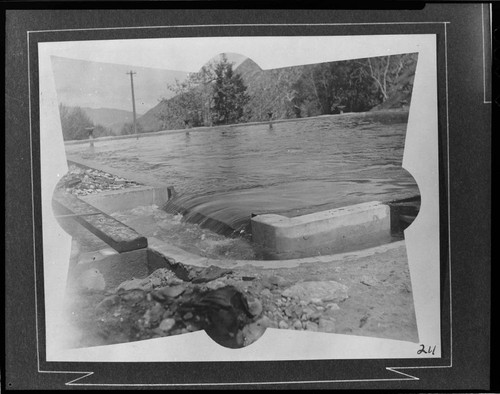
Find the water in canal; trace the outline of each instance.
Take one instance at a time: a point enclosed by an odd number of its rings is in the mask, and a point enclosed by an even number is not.
[[[186,217],[199,222],[207,220],[214,230],[240,232],[249,228],[248,224],[251,214],[278,213],[289,217],[374,200],[383,202],[418,195],[418,188],[412,176],[401,168],[405,141],[407,113],[394,112],[385,114],[347,114],[276,123],[270,128],[268,124],[244,125],[195,129],[147,137],[104,141],[97,140],[93,151],[86,145],[66,145],[68,159],[75,155],[137,174],[136,179],[145,174],[161,183],[174,186],[178,195],[164,210],[173,213],[181,207]]]

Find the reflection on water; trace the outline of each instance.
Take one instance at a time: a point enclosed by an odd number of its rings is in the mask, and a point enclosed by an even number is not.
[[[174,203],[187,209],[191,215],[209,217],[238,231],[245,228],[252,213],[274,212],[292,216],[374,200],[387,201],[419,194],[417,186],[410,174],[401,168],[407,123],[374,120],[358,115],[320,117],[294,122],[274,123],[272,128],[267,124],[201,129],[191,129],[190,133],[180,132],[145,138],[108,141],[96,141],[93,153],[84,145],[67,146],[68,158],[75,154],[104,163],[112,167],[145,174],[165,184],[174,186],[179,195]]]

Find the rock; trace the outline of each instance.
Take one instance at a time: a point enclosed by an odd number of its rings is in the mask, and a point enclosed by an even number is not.
[[[198,331],[199,329],[198,327],[190,323],[187,323],[186,326],[186,332],[191,332]]]
[[[315,323],[311,321],[307,321],[305,325],[305,329],[309,331],[318,331],[318,324]]]
[[[260,281],[261,286],[264,288],[269,290],[274,289],[274,287],[270,282],[266,276],[264,276]]]
[[[124,290],[126,291],[135,289],[150,290],[151,290],[151,287],[148,281],[144,279],[140,279],[134,278],[135,279],[128,280],[121,283],[116,289],[117,291],[120,290]]]
[[[76,178],[77,179],[71,179],[66,182],[66,187],[70,188],[75,186],[79,184],[80,182],[81,184],[81,180]]]
[[[192,319],[193,318],[193,314],[191,312],[187,312],[187,313],[183,315],[183,319],[186,320]]]
[[[121,298],[125,301],[130,302],[138,302],[142,300],[146,297],[145,292],[141,289],[133,289],[121,294],[120,293]]]
[[[293,304],[291,309],[293,314],[299,317],[301,316],[303,312],[303,308],[299,305],[295,304],[294,306]]]
[[[279,284],[283,282],[283,278],[279,277],[280,276],[272,275],[274,276],[269,276],[268,279],[271,284],[275,286],[279,286]]]
[[[150,315],[149,315],[151,323],[155,324],[156,323],[161,320],[164,310],[161,304],[157,302],[156,302],[150,310],[149,308]]]
[[[206,284],[205,286],[209,289],[214,290],[224,287],[228,285],[225,281],[218,279],[207,283]]]
[[[272,275],[270,276],[266,275],[262,277],[261,282],[263,286],[270,289],[274,289],[278,287],[285,287],[291,284],[290,283],[290,282],[286,280],[282,277],[277,275]]]
[[[296,320],[295,320],[293,324],[293,328],[296,330],[301,330],[302,328],[302,322],[298,319]]]
[[[105,281],[103,276],[99,270],[95,268],[93,268],[83,272],[80,276],[78,281],[80,286],[83,290],[92,291],[101,291],[105,289]]]
[[[99,311],[105,311],[116,305],[120,303],[120,297],[117,295],[112,295],[105,298],[96,306],[96,310]]]
[[[176,285],[172,286],[167,286],[157,289],[151,293],[154,299],[164,300],[168,298],[175,298],[182,294],[185,290],[185,286],[181,285]]]
[[[156,328],[151,330],[156,334],[152,336],[152,338],[156,338],[163,337],[167,334],[158,328],[160,327],[158,327]],[[139,339],[140,335],[140,334],[138,334],[137,336]]]
[[[359,328],[361,328],[365,325],[368,320],[370,316],[369,314],[366,314],[360,319]]]
[[[318,299],[324,301],[340,302],[348,298],[347,290],[348,290],[347,286],[334,281],[309,281],[298,283],[284,290],[282,294],[287,297],[293,297],[295,296],[302,300],[309,302]]]
[[[266,327],[267,328],[278,328],[278,323],[267,316],[263,316],[258,320],[256,321],[260,324]]]
[[[266,288],[264,289],[260,292],[261,297],[262,296],[265,297],[272,297],[272,294],[270,290]]]
[[[184,281],[176,276],[174,272],[167,268],[162,268],[155,270],[153,273],[148,276],[148,278],[154,281],[154,278],[158,278],[163,285],[163,283],[168,284],[179,284],[184,283]]]
[[[330,310],[340,310],[340,306],[339,308],[338,304],[334,303],[330,303],[326,305],[326,308]]]
[[[289,326],[284,320],[280,320],[280,321],[278,325],[279,328],[282,329],[288,329],[289,327]]]
[[[247,300],[248,306],[249,311],[251,315],[255,316],[259,316],[262,312],[263,308],[262,304],[259,299],[256,298],[252,300]]]
[[[266,329],[269,325],[268,318],[264,317],[252,323],[245,326],[242,331],[244,340],[243,341],[244,346],[247,346],[253,343],[263,335]]]
[[[362,275],[360,282],[368,286],[373,286],[377,284],[378,282],[373,276],[369,276],[365,275],[363,277]]]
[[[321,298],[312,298],[311,300],[310,298],[310,303],[317,305],[322,305],[323,302]]]
[[[162,306],[158,303],[156,303],[151,309],[147,309],[142,318],[143,320],[144,327],[149,328],[153,326],[157,325],[161,318],[162,318],[163,310]]]
[[[196,275],[192,280],[193,283],[202,283],[209,282],[216,279],[228,274],[232,273],[232,270],[222,268],[212,265],[199,271]]]
[[[306,321],[307,319],[308,318],[316,311],[310,307],[307,307],[303,308],[303,315],[307,316],[306,317]]]
[[[321,318],[319,320],[318,327],[318,331],[325,332],[334,333],[335,331],[335,322],[329,319]]]
[[[314,320],[318,320],[322,315],[321,311],[315,311],[309,315],[309,319]]]
[[[164,332],[168,332],[174,327],[176,322],[175,319],[169,318],[162,320],[159,326],[159,329]]]

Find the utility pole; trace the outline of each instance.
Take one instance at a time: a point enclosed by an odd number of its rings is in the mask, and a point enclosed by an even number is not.
[[[136,118],[135,99],[134,94],[133,75],[137,73],[136,72],[128,71],[130,72],[125,73],[130,75],[131,83],[132,102],[133,108],[133,114],[134,128],[134,132],[136,136],[137,140],[138,138],[136,122]]]

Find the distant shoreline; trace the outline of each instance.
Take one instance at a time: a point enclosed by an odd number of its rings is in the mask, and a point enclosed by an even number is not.
[[[93,139],[94,143],[105,141],[134,138],[154,137],[159,135],[185,133],[188,132],[199,132],[216,129],[227,129],[239,127],[258,125],[268,125],[270,121],[263,121],[259,122],[240,123],[227,125],[220,125],[196,127],[185,129],[180,129],[164,130],[153,132],[134,134],[130,134],[118,136],[108,136],[95,138]],[[387,109],[385,110],[381,110],[361,112],[351,112],[340,114],[331,114],[300,118],[278,119],[272,120],[272,124],[281,123],[303,121],[328,117],[367,117],[374,118],[397,114],[407,119],[409,113],[408,109]],[[64,141],[65,145],[89,144],[90,139],[84,139],[82,140],[72,140]]]

